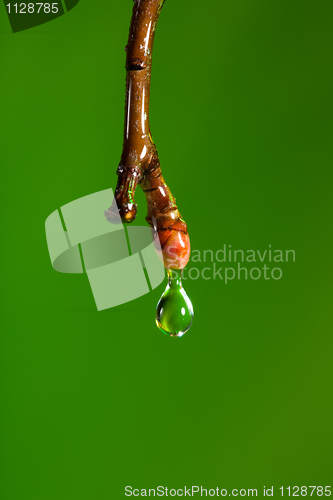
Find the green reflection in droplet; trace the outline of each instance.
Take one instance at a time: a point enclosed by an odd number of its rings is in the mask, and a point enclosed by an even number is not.
[[[168,270],[168,284],[158,303],[156,310],[156,323],[160,330],[171,336],[180,337],[190,328],[193,318],[193,306],[183,287],[181,278],[182,270]]]

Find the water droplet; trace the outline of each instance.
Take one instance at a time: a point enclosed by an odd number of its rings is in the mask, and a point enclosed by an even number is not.
[[[158,303],[156,310],[156,323],[160,330],[171,336],[180,337],[190,328],[193,318],[193,306],[183,287],[181,278],[182,270],[168,270],[168,284]]]

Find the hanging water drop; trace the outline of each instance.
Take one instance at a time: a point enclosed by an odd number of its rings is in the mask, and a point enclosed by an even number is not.
[[[171,336],[180,337],[190,328],[193,318],[193,306],[182,285],[181,274],[182,276],[182,270],[168,270],[168,284],[158,303],[156,310],[156,323],[160,330]]]

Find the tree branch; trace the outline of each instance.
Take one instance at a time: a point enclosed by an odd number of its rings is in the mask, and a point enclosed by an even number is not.
[[[190,253],[190,244],[186,224],[179,212],[175,200],[162,175],[160,164],[156,147],[152,140],[149,122],[149,108],[152,53],[154,37],[157,23],[164,0],[134,0],[134,5],[127,46],[126,67],[127,72],[126,85],[125,120],[123,149],[119,166],[117,170],[118,178],[114,203],[105,214],[110,223],[115,221],[115,215],[119,213],[123,222],[131,222],[136,218],[137,206],[134,199],[135,188],[139,184],[146,196],[148,211],[146,219],[158,235],[162,249],[165,268],[183,268],[187,264]]]

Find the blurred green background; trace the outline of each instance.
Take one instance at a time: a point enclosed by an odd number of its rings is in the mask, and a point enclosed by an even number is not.
[[[167,1],[161,13],[154,46],[151,105],[151,127],[166,177],[189,228],[192,249],[217,251],[225,244],[239,249],[295,249],[297,262],[282,263],[282,280],[187,281],[185,287],[195,307],[194,325],[181,340],[165,336],[155,327],[155,306],[166,285],[135,301],[97,313],[86,275],[61,275],[51,268],[43,224],[50,213],[70,201],[115,185],[122,144],[125,78],[125,51],[133,1],[81,1],[70,13],[42,26],[12,35],[4,4],[0,8],[1,213],[0,390],[0,495],[3,500],[86,500],[123,498],[126,484],[137,488],[201,486],[208,488],[257,488],[270,487],[332,484],[333,457],[332,338],[332,102],[333,2],[305,0]],[[136,224],[144,224],[146,209],[143,195],[138,192],[139,214]]]

